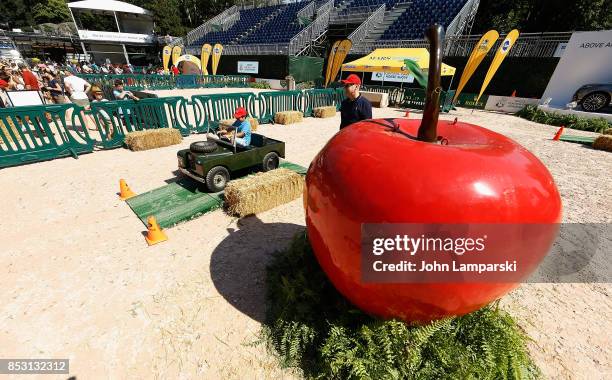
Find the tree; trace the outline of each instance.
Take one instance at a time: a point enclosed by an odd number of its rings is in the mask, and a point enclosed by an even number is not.
[[[179,0],[158,0],[149,4],[149,8],[153,13],[153,19],[155,23],[158,34],[168,34],[174,36],[181,36],[185,34],[185,29],[183,26],[180,15]]]
[[[68,21],[72,20],[67,6],[65,0],[48,0],[45,2],[41,2],[37,4],[33,7],[33,17],[35,22],[39,24],[44,23],[59,23]]]
[[[612,28],[612,7],[607,6],[610,0],[592,0],[588,1],[578,0],[515,0],[510,2],[495,0],[481,0],[473,28],[471,33],[482,33],[490,29],[495,29],[502,33],[506,33],[515,28],[523,32],[554,32],[584,30],[599,30]]]

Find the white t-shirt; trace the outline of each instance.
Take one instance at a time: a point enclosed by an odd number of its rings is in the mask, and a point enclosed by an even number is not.
[[[64,84],[72,89],[71,97],[74,99],[88,99],[87,95],[85,92],[85,88],[89,85],[87,81],[74,75],[64,77]]]

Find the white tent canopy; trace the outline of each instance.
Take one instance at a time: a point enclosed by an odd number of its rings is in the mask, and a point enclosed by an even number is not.
[[[85,1],[80,1],[68,3],[68,7],[75,9],[84,9],[97,10],[128,13],[135,14],[150,14],[150,12],[140,7],[134,5],[119,1],[113,0],[83,0]]]

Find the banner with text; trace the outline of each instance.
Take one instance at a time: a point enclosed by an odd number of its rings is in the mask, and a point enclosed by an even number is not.
[[[379,72],[372,72],[372,77],[370,78],[374,81],[394,82],[413,83],[414,81],[414,76],[410,74],[389,73]]]
[[[237,64],[237,72],[239,73],[254,74],[258,74],[258,61],[238,61]]]

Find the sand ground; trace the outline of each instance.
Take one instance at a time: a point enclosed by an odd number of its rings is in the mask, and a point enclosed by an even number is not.
[[[80,379],[265,379],[294,378],[298,375],[278,368],[274,358],[260,345],[254,345],[264,314],[264,272],[270,253],[287,245],[294,234],[305,229],[301,199],[241,221],[219,210],[167,230],[169,241],[148,248],[143,237],[144,227],[126,204],[117,198],[118,180],[123,177],[137,194],[164,185],[175,178],[177,146],[141,152],[118,149],[79,156],[79,160],[68,158],[0,170],[0,185],[3,197],[0,207],[0,358],[70,358],[70,374]],[[533,340],[529,347],[537,363],[548,378],[599,379],[612,378],[612,353],[610,342],[612,323],[611,285],[607,284],[524,284],[502,300]],[[528,148],[546,164],[557,182],[564,203],[564,222],[612,222],[612,155],[575,144],[549,141],[556,129],[506,115],[461,109],[440,117],[475,123],[507,135]],[[262,125],[258,132],[285,141],[288,160],[305,166],[337,130],[339,116],[323,120],[310,118],[293,126]],[[404,111],[392,109],[374,109],[374,117],[401,117]],[[185,147],[202,137],[190,136],[179,147]],[[409,117],[421,117],[414,111]]]

